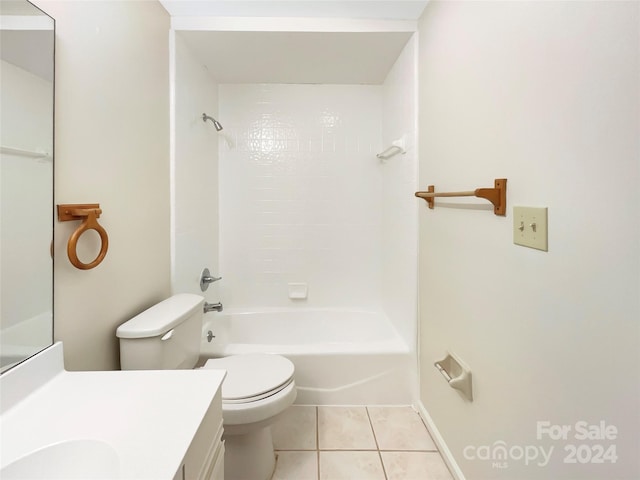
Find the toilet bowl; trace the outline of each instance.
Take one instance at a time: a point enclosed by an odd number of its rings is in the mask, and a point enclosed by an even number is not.
[[[293,377],[294,369],[292,362],[278,355],[264,354],[247,354],[207,360],[203,368],[223,369],[228,372],[222,387],[222,395],[225,447],[225,480],[270,479],[275,467],[275,461],[270,426],[296,399],[296,390]]]
[[[202,368],[221,369],[228,371],[222,385],[222,402],[225,449],[225,480],[267,480],[271,478],[275,465],[275,456],[272,442],[270,426],[296,399],[293,363],[284,357],[271,354],[245,354],[208,360]],[[121,368],[125,370],[194,368],[198,360],[203,311],[204,298],[197,295],[187,294],[178,294],[159,303],[119,326],[116,333],[120,343]]]

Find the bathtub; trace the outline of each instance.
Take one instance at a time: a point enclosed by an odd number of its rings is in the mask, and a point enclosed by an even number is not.
[[[295,365],[295,377],[298,393],[296,403],[310,405],[390,405],[411,404],[416,372],[415,360],[410,349],[395,330],[385,315],[378,312],[327,310],[287,310],[252,312],[226,312],[205,315],[201,348],[201,363],[207,359],[243,353],[275,353],[289,358]]]

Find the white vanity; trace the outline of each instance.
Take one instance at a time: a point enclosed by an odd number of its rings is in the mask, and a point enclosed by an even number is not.
[[[194,370],[70,372],[64,370],[62,344],[58,343],[2,375],[0,381],[0,478],[85,479],[222,480],[224,469],[224,445],[221,439],[223,429],[220,387],[225,375],[225,371],[204,369]]]

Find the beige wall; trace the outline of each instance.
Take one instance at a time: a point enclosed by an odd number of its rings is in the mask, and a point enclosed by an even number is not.
[[[169,173],[169,61],[168,48],[169,16],[159,3],[144,1],[39,1],[35,2],[56,19],[55,203],[100,203],[103,213],[100,221],[109,234],[109,251],[103,263],[93,270],[81,271],[71,266],[66,255],[66,243],[74,225],[55,222],[55,256],[54,281],[55,339],[64,341],[66,367],[71,370],[115,369],[119,367],[118,348],[115,332],[117,326],[136,313],[170,294]],[[83,259],[89,262],[95,254],[95,249],[88,248]],[[86,243],[96,242],[88,232]]]
[[[429,3],[420,22],[420,185],[453,190],[492,186],[494,178],[508,177],[508,217],[496,217],[491,211],[421,205],[420,218],[421,400],[466,479],[640,479],[639,445],[640,353],[640,172],[640,3],[632,2],[435,2]],[[513,205],[545,206],[549,208],[549,249],[547,253],[512,245]],[[452,391],[432,364],[451,349],[472,368],[475,398],[471,404]],[[547,467],[509,457],[506,465],[494,465],[492,459],[478,459],[478,450],[464,451],[465,447],[497,446],[501,440],[508,446],[555,448]],[[564,463],[567,445],[587,445],[588,454],[597,443],[616,448],[617,463]],[[575,423],[581,421],[615,426],[619,433],[614,440],[576,440]],[[536,427],[539,420],[572,427],[566,440],[537,439]],[[482,204],[465,198],[465,203]]]

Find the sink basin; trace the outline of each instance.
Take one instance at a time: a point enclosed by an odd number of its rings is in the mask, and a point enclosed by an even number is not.
[[[90,439],[80,439],[67,441],[46,446],[23,456],[4,467],[0,471],[0,476],[3,480],[20,479],[34,479],[48,480],[63,479],[67,480],[78,479],[119,479],[119,460],[116,451],[106,442]]]

